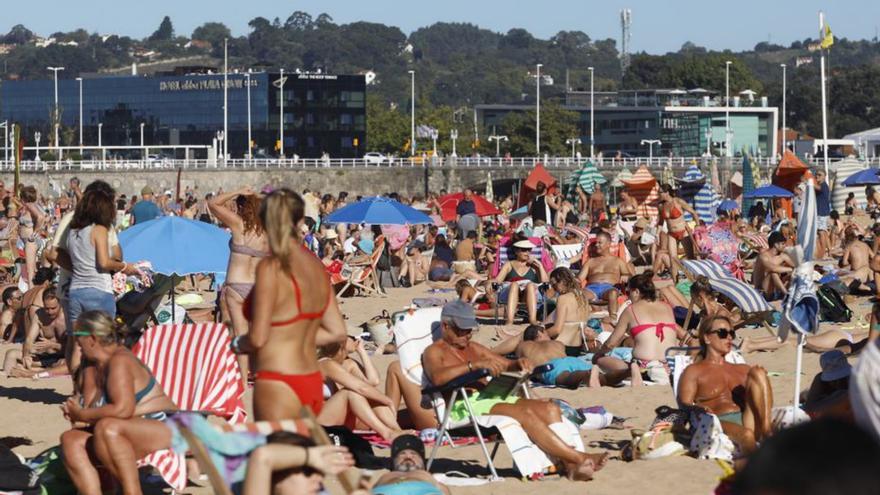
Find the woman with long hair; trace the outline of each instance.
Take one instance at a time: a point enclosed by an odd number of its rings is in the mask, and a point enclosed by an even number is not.
[[[19,238],[23,240],[24,245],[26,268],[26,279],[27,287],[30,288],[37,269],[37,253],[38,249],[37,238],[43,227],[46,216],[37,203],[37,192],[35,187],[31,186],[26,186],[21,188],[20,195],[20,204],[22,207],[19,211]]]
[[[302,406],[309,407],[314,414],[319,414],[323,405],[323,378],[319,369],[316,347],[344,340],[348,333],[322,261],[303,247],[300,230],[304,217],[304,203],[301,197],[289,189],[284,188],[275,191],[264,199],[259,216],[266,229],[271,255],[259,261],[254,290],[245,302],[243,310],[250,323],[249,334],[234,337],[231,348],[238,354],[247,353],[254,356],[255,380],[253,404],[256,420],[297,419]]]
[[[676,190],[669,184],[661,184],[660,189],[660,201],[658,221],[658,225],[666,224],[665,241],[661,239],[661,248],[666,247],[672,260],[677,260],[679,243],[690,237],[692,232],[690,227],[684,219],[683,214],[688,213],[695,219],[700,218],[692,206],[676,196]],[[688,258],[693,259],[693,251],[692,240],[684,244]]]
[[[85,359],[93,365],[83,367],[80,374],[82,395],[69,398],[62,406],[63,415],[75,426],[60,436],[64,465],[79,493],[88,494],[101,494],[101,484],[94,460],[99,461],[120,483],[124,494],[139,494],[141,490],[136,461],[150,453],[170,446],[172,431],[162,423],[167,413],[177,409],[147,367],[120,342],[119,330],[110,315],[100,311],[88,311],[81,314],[75,325],[73,335],[81,348]]]
[[[225,281],[221,296],[221,307],[223,321],[230,325],[234,336],[248,334],[248,322],[243,313],[242,308],[245,300],[250,294],[254,287],[257,265],[261,260],[269,255],[265,231],[259,216],[261,200],[251,188],[245,187],[236,191],[220,194],[208,202],[209,211],[224,225],[230,229],[232,236],[230,240],[230,254]],[[238,360],[243,380],[247,380],[249,367],[247,356],[239,355]],[[234,200],[236,207],[235,212],[226,205]]]

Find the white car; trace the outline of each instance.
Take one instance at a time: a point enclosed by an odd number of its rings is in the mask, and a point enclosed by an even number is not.
[[[377,166],[382,164],[386,161],[386,157],[382,154],[377,152],[369,152],[363,155],[363,159],[367,165],[373,165],[378,165]]]

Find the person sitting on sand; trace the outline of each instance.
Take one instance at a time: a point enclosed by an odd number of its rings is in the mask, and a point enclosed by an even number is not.
[[[380,477],[374,485],[371,491],[372,495],[401,495],[408,494],[431,495],[451,495],[450,491],[446,486],[439,482],[426,470],[425,447],[421,439],[415,435],[407,434],[398,437],[392,442],[390,462],[391,470]]]
[[[757,444],[771,435],[773,396],[771,386],[765,369],[759,366],[750,366],[743,364],[731,364],[725,360],[725,356],[732,351],[736,333],[729,319],[723,316],[714,316],[701,323],[699,334],[701,348],[699,360],[685,369],[680,379],[677,399],[681,407],[699,407],[719,417],[724,432],[747,454],[756,451]]]
[[[873,273],[870,266],[872,255],[871,249],[866,243],[859,239],[854,229],[849,227],[845,230],[844,239],[844,249],[843,254],[839,261],[839,268],[848,269],[849,273],[842,277],[841,280],[850,287],[851,292],[864,291],[869,293],[873,290],[868,284],[873,278]]]
[[[65,315],[53,286],[42,290],[42,306],[37,308],[30,322],[21,351],[21,363],[24,370],[16,376],[32,376],[31,370],[42,367],[34,361],[34,354],[40,354],[46,356],[50,359],[62,351],[66,343],[66,324]],[[9,350],[4,360],[4,368],[7,373],[17,373],[10,368],[13,355],[19,352],[16,350]],[[63,369],[67,367],[64,359],[59,359]]]
[[[608,311],[612,322],[616,321],[619,293],[617,286],[624,282],[626,277],[634,276],[634,267],[620,258],[611,254],[610,250],[612,239],[608,233],[602,231],[597,234],[595,248],[598,255],[590,258],[584,265],[578,276],[578,278],[582,284],[586,283],[586,289],[588,297],[591,302],[604,302],[608,304]]]
[[[824,353],[820,356],[820,364],[821,370],[814,378],[804,398],[804,409],[808,411],[812,418],[831,416],[837,416],[843,419],[851,418],[852,413],[849,398],[849,384],[852,368],[843,352],[835,349]]]
[[[455,289],[458,299],[474,306],[475,312],[477,316],[486,317],[493,317],[496,311],[501,311],[503,308],[495,309],[496,303],[496,298],[491,283],[483,282],[478,282],[476,285],[471,283],[468,279],[459,279],[455,285]],[[479,291],[477,287],[481,288]]]
[[[768,239],[768,247],[759,256],[755,264],[752,279],[753,286],[761,292],[768,301],[778,300],[783,298],[787,292],[787,280],[794,268],[790,257],[784,253],[786,246],[786,240],[783,234],[779,232],[772,232]]]
[[[619,371],[630,368],[633,387],[642,384],[643,376],[656,383],[668,383],[668,371],[665,359],[666,350],[677,345],[680,339],[685,338],[685,333],[676,322],[672,308],[670,304],[657,300],[657,291],[653,283],[653,272],[649,271],[631,278],[628,283],[629,295],[632,303],[622,314],[612,334],[593,356],[593,362],[607,368]],[[632,362],[628,364],[619,359],[607,355],[622,342],[628,332],[634,341]]]
[[[423,355],[424,372],[434,385],[443,385],[457,377],[475,369],[487,369],[493,377],[503,372],[515,370],[531,371],[532,363],[527,359],[510,360],[493,353],[487,348],[470,340],[478,327],[472,306],[459,301],[454,301],[444,306],[441,313],[441,338],[427,347]],[[555,428],[564,427],[560,407],[552,402],[511,396],[506,399],[488,400],[475,398],[470,400],[471,410],[478,415],[488,414],[506,416],[518,421],[529,437],[548,456],[562,462],[561,470],[574,480],[590,480],[595,472],[603,467],[607,454],[588,454],[579,451],[569,445],[556,433]],[[468,415],[463,402],[458,401],[450,405],[453,422],[461,420]]]
[[[20,289],[16,286],[9,286],[4,289],[2,295],[3,309],[0,313],[0,343],[13,343],[20,334],[24,334],[24,317],[22,309],[22,301],[23,295]]]

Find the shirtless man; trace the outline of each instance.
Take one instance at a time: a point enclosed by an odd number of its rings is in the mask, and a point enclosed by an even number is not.
[[[66,325],[64,313],[54,289],[50,287],[43,290],[42,295],[42,306],[36,310],[28,325],[26,338],[22,348],[22,363],[26,369],[31,369],[33,362],[32,349],[38,337],[47,344],[45,348],[51,352],[57,352],[61,350],[65,339]]]
[[[33,286],[27,291],[23,295],[21,306],[24,309],[25,327],[29,328],[31,321],[39,308],[43,308],[42,295],[46,288],[50,287],[55,278],[55,269],[43,267],[37,270],[33,279]]]
[[[753,286],[761,292],[768,301],[782,299],[787,292],[784,276],[787,281],[788,276],[793,270],[793,264],[789,256],[783,253],[786,246],[785,236],[777,231],[771,233],[768,240],[769,247],[760,254],[755,264],[752,278]]]
[[[582,284],[586,281],[586,290],[590,301],[596,302],[601,301],[607,302],[610,317],[615,321],[618,308],[618,297],[619,293],[616,287],[624,281],[624,277],[634,276],[634,268],[628,263],[617,257],[610,254],[611,236],[607,233],[602,231],[597,234],[597,240],[595,246],[598,256],[589,259],[580,272],[578,278]]]
[[[870,247],[858,238],[854,229],[848,226],[845,231],[844,242],[844,251],[839,263],[839,267],[849,269],[850,273],[841,279],[850,286],[850,289],[870,291],[870,287],[865,284],[872,279],[873,273],[870,265],[872,257],[872,252]]]
[[[523,332],[522,341],[516,349],[516,357],[528,359],[531,363],[548,364],[554,365],[552,370],[537,377],[538,381],[547,385],[576,389],[582,384],[590,386],[601,386],[614,382],[609,382],[609,378],[618,381],[617,376],[609,376],[617,372],[622,380],[630,375],[628,370],[619,373],[614,370],[601,370],[602,372],[592,372],[594,365],[587,360],[567,355],[566,347],[562,342],[552,339],[544,327],[535,325],[531,325]]]
[[[380,477],[370,492],[374,495],[393,495],[403,493],[418,493],[422,495],[451,495],[449,489],[438,481],[426,470],[425,448],[424,444],[420,438],[414,435],[405,434],[398,436],[391,444],[391,470]]]
[[[590,195],[589,206],[592,222],[595,224],[605,219],[606,203],[606,199],[604,194],[597,184],[593,193]]]
[[[680,407],[699,407],[719,417],[724,432],[747,454],[755,451],[758,443],[770,435],[772,424],[772,391],[766,371],[763,367],[728,363],[724,357],[732,350],[735,333],[729,320],[723,316],[715,316],[704,321],[700,328],[701,354],[704,359],[687,367],[680,378],[677,397]]]
[[[472,334],[478,327],[472,307],[460,301],[454,301],[444,306],[441,315],[441,338],[428,346],[423,355],[424,371],[434,385],[442,385],[475,369],[487,369],[493,377],[505,371],[518,370],[531,371],[532,363],[527,359],[521,358],[514,361],[492,353],[488,348],[471,341]],[[566,434],[559,406],[549,401],[510,397],[505,399],[493,400],[472,398],[470,402],[472,411],[479,415],[491,414],[510,417],[518,421],[534,444],[552,458],[560,461],[562,470],[571,480],[590,480],[595,472],[603,467],[607,454],[585,454],[565,442],[559,433]],[[455,411],[461,408],[461,401],[451,405],[453,420],[462,420],[465,415],[457,417]]]

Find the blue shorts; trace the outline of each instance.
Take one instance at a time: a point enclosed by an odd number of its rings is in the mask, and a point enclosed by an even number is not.
[[[556,385],[556,380],[560,374],[567,372],[589,371],[592,367],[592,363],[575,357],[565,357],[551,360],[547,364],[553,365],[553,369],[539,376],[538,381],[547,385]]]
[[[113,319],[116,315],[116,303],[114,295],[111,293],[92,288],[83,288],[70,290],[69,303],[69,313],[66,315],[71,326],[67,329],[71,329],[80,315],[87,311],[96,310],[100,310],[106,313]]]
[[[430,270],[428,276],[429,281],[450,281],[454,273],[450,268],[442,267],[435,267]]]
[[[628,363],[632,362],[633,356],[633,347],[615,347],[605,356],[616,358]],[[594,353],[589,353],[579,359],[584,359],[591,363]]]
[[[606,293],[610,290],[614,289],[616,287],[612,284],[608,283],[596,283],[592,284],[588,284],[585,288],[595,295],[595,300],[601,300]]]

